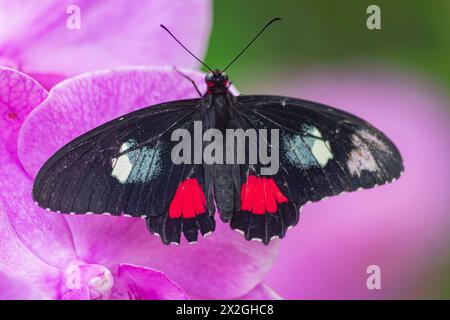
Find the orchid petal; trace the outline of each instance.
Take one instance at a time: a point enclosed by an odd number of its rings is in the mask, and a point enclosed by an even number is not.
[[[12,248],[19,246],[16,242],[25,247],[32,254],[50,266],[59,267],[77,258],[70,230],[63,216],[53,213],[49,213],[35,205],[31,198],[32,182],[26,174],[8,157],[1,157],[0,162],[0,183],[1,227],[5,231],[0,234],[2,253],[1,258],[6,265],[0,264],[0,271],[5,268],[15,272],[21,272],[20,267],[27,268],[26,262],[18,263],[15,259],[20,259],[19,250],[15,253]]]
[[[257,286],[249,292],[244,296],[239,299],[243,300],[280,300],[282,299],[275,291],[265,284],[260,284]]]
[[[72,1],[50,0],[41,1],[19,0],[17,1],[1,1],[0,6],[0,31],[1,61],[10,61],[9,66],[18,67],[28,73],[57,74],[69,76],[88,71],[114,67],[134,65],[155,65],[168,64],[183,67],[196,67],[199,63],[188,54],[159,26],[163,23],[182,39],[184,44],[201,57],[205,50],[211,23],[211,0],[192,0],[176,1],[154,0],[141,1],[113,0],[106,2],[95,2],[87,0]],[[191,21],[195,15],[195,24]]]
[[[4,274],[0,273],[0,300],[40,300],[48,298],[46,295],[28,284],[24,281],[20,279],[14,278],[9,277]]]
[[[219,298],[234,298],[244,295],[258,284],[269,269],[276,255],[278,244],[277,240],[267,247],[259,243],[245,241],[242,236],[231,230],[228,225],[218,223],[217,230],[208,238],[193,246],[167,247],[148,232],[144,222],[134,218],[99,216],[69,216],[65,219],[70,223],[78,255],[111,268],[119,263],[129,263],[151,267],[162,271],[183,287],[189,295]],[[42,164],[58,149],[77,136],[103,123],[133,110],[165,101],[196,97],[197,94],[191,83],[170,68],[136,68],[87,74],[61,83],[52,89],[47,100],[29,116],[22,128],[19,140],[19,152],[22,163],[31,176],[34,176]],[[183,71],[194,79],[203,83],[202,76],[198,73]],[[202,83],[201,90],[206,89]]]
[[[135,218],[104,216],[86,216],[79,215],[66,217],[70,225],[73,233],[78,253],[87,259],[100,263],[111,269],[119,262],[143,265],[160,270],[176,282],[191,296],[202,298],[228,299],[237,298],[244,295],[257,285],[269,270],[276,256],[278,249],[278,241],[274,239],[269,246],[265,246],[260,243],[247,241],[239,234],[230,229],[229,225],[218,222],[215,232],[194,245],[183,243],[179,246],[168,246],[161,243],[160,239],[150,234],[143,220]]]
[[[258,242],[244,240],[242,235],[232,230],[229,225],[219,221],[214,232],[205,239],[201,239],[194,246],[183,243],[179,246],[164,246],[159,239],[149,242],[151,253],[147,255],[148,259],[148,265],[164,272],[185,289],[188,294],[199,298],[218,299],[233,299],[244,295],[257,285],[264,277],[269,270],[278,252],[278,240],[274,240],[267,247]]]
[[[0,133],[0,148],[5,151],[0,158],[0,220],[0,270],[12,276],[19,277],[27,277],[37,281],[43,277],[53,278],[57,270],[49,266],[58,266],[67,260],[76,258],[71,237],[70,230],[63,217],[49,214],[35,206],[31,199],[32,182],[17,161],[16,150],[18,132],[21,125],[28,114],[46,95],[46,91],[30,78],[22,73],[6,68],[0,68],[0,87],[2,98],[0,105],[3,116],[0,120],[2,124],[2,129]],[[14,113],[14,117],[8,117],[9,113]]]
[[[10,277],[24,280],[24,282],[33,283],[42,290],[49,293],[52,297],[57,285],[58,271],[40,259],[21,242],[11,225],[7,216],[0,202],[0,248],[1,252],[0,259],[0,268],[1,272]]]
[[[189,299],[185,292],[173,281],[162,272],[148,268],[141,267],[128,264],[120,264],[118,270],[115,287],[114,285],[112,298],[121,299],[126,298],[130,299],[149,300],[182,300]]]
[[[3,148],[2,152],[5,151],[15,160],[17,160],[17,139],[19,134],[19,130],[23,122],[33,108],[43,101],[47,96],[47,92],[38,83],[28,76],[18,71],[8,68],[0,67],[0,128],[1,126],[0,140]]]

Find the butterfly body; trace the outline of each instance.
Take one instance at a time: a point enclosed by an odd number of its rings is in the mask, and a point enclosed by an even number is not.
[[[208,74],[205,78],[207,89],[201,100],[203,132],[209,129],[218,129],[224,136],[227,129],[232,128],[233,112],[235,108],[235,98],[229,89],[230,85],[227,75],[218,70],[215,71]],[[210,185],[207,189],[209,191],[207,199],[209,207],[214,207],[214,203],[216,204],[222,221],[227,223],[231,220],[233,212],[239,210],[240,204],[239,196],[240,180],[240,176],[239,167],[235,164],[225,164],[225,159],[222,159],[222,163],[216,164],[203,164],[205,175],[209,177]],[[227,153],[226,146],[224,146],[223,154]]]
[[[401,156],[394,144],[382,133],[364,120],[331,107],[308,101],[287,97],[263,95],[234,96],[230,91],[228,77],[218,70],[206,75],[207,91],[201,98],[169,102],[139,110],[107,123],[79,137],[62,148],[51,157],[37,175],[33,190],[33,197],[41,207],[64,213],[125,215],[145,218],[149,231],[160,236],[164,243],[179,243],[182,233],[189,243],[196,242],[199,234],[206,235],[215,230],[215,215],[217,210],[221,220],[243,234],[247,240],[258,240],[267,245],[273,238],[283,238],[290,227],[298,224],[299,210],[305,203],[361,188],[369,188],[389,182],[399,177],[403,169]],[[243,136],[244,146],[230,142],[229,137],[239,140]],[[212,141],[223,139],[212,152]]]

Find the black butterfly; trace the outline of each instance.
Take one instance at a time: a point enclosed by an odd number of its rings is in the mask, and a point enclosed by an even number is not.
[[[161,237],[163,243],[180,243],[181,232],[190,243],[197,241],[198,232],[204,235],[214,232],[216,207],[223,222],[229,222],[232,228],[243,233],[247,240],[259,240],[267,244],[274,238],[283,238],[288,228],[297,224],[301,206],[310,201],[318,201],[326,197],[361,188],[369,188],[390,182],[399,177],[403,170],[401,155],[395,146],[384,134],[362,119],[334,108],[313,102],[281,96],[259,95],[231,95],[228,76],[222,71],[212,69],[206,77],[207,91],[201,98],[168,102],[136,111],[109,122],[79,137],[62,148],[47,161],[36,177],[33,189],[33,198],[42,208],[63,213],[125,215],[145,218],[149,231]],[[265,138],[269,146],[268,154],[279,152],[279,168],[275,175],[261,175],[261,168],[265,166],[260,162],[211,164],[201,163],[174,163],[172,152],[180,143],[172,138],[174,130],[184,129],[185,134],[195,137],[195,121],[201,121],[202,130],[213,128],[224,134],[227,129],[244,130],[253,129],[271,131]],[[273,137],[272,130],[278,132],[279,138],[277,146],[269,143]],[[224,149],[224,156],[238,150],[227,145]],[[280,19],[272,19],[240,54],[273,22]],[[244,148],[246,160],[252,156],[249,144]],[[198,151],[204,152],[207,145],[203,140]],[[196,151],[191,150],[187,156],[195,157]]]

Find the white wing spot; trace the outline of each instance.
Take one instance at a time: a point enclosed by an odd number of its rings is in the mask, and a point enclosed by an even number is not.
[[[356,133],[360,136],[365,140],[372,144],[374,146],[379,150],[388,153],[392,153],[390,149],[386,144],[373,134],[370,132],[366,130],[360,130]]]
[[[331,148],[329,142],[330,141],[323,140],[323,138],[321,132],[315,127],[313,127],[313,128],[309,133],[314,136],[318,137],[318,138],[314,140],[313,147],[312,145],[311,151],[321,167],[325,167],[329,160],[333,158],[333,154],[330,152]]]
[[[113,170],[111,175],[121,182],[122,184],[126,182],[133,168],[133,167],[127,153],[125,155],[118,156],[120,157],[112,159]],[[123,143],[119,151],[120,153],[124,152],[130,148],[130,145],[127,143]]]
[[[347,165],[349,170],[352,175],[356,175],[361,176],[362,172],[365,170],[372,172],[375,172],[379,170],[379,168],[372,154],[365,143],[363,143],[361,139],[355,134],[352,137],[352,142],[355,148],[356,149],[352,150],[348,156]]]

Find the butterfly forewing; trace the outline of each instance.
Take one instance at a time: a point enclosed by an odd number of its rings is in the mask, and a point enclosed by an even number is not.
[[[298,183],[294,184],[303,188],[298,197],[302,202],[318,200],[323,197],[338,194],[343,191],[352,191],[361,187],[368,188],[388,182],[399,177],[403,169],[402,159],[399,152],[393,143],[380,131],[362,119],[334,108],[305,100],[274,96],[241,96],[237,98],[239,109],[256,125],[280,129],[280,169],[294,176]]]

